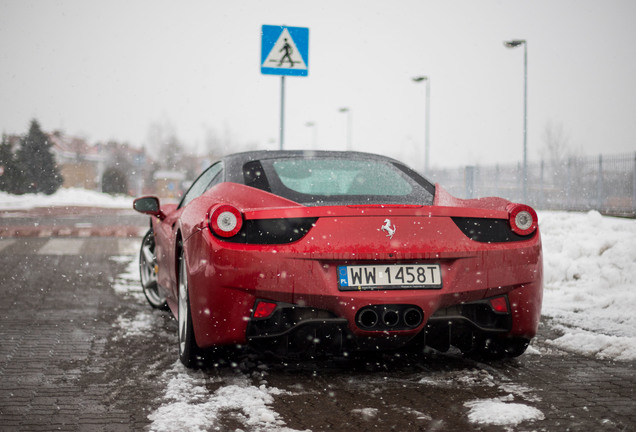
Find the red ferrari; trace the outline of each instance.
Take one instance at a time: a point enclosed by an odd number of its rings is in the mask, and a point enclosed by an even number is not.
[[[345,152],[261,151],[229,155],[206,169],[183,196],[179,204],[160,204],[156,196],[135,199],[134,209],[151,216],[150,229],[143,240],[140,256],[141,281],[146,298],[153,307],[170,309],[178,321],[179,358],[187,367],[196,367],[203,349],[219,346],[246,345],[281,353],[353,352],[359,350],[391,350],[409,346],[447,351],[452,344],[468,355],[490,358],[514,357],[523,353],[538,327],[542,298],[542,248],[536,213],[531,207],[498,198],[458,199],[396,160],[371,154]]]

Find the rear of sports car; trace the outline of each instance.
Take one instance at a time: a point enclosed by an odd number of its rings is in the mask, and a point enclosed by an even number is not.
[[[454,199],[438,186],[430,201],[424,203],[391,201],[386,205],[370,199],[348,204],[314,201],[309,205],[283,200],[273,192],[233,183],[219,184],[199,205],[208,206],[206,225],[188,240],[188,249],[200,252],[188,256],[193,322],[197,344],[201,347],[232,344],[248,344],[275,351],[306,353],[321,351],[383,350],[425,345],[441,350],[456,346],[464,352],[496,357],[521,355],[537,331],[542,299],[542,252],[536,214],[530,207],[498,199],[467,201]],[[291,172],[290,179],[303,179],[300,175]]]

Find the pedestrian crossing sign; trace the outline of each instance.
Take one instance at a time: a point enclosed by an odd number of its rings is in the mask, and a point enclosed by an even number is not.
[[[270,25],[262,25],[261,73],[273,75],[308,76],[308,49],[309,29],[301,27],[275,26]]]

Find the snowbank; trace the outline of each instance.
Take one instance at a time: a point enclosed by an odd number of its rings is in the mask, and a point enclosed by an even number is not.
[[[238,373],[233,376],[224,377],[221,381],[222,385],[212,393],[208,390],[208,386],[219,380],[199,372],[186,370],[178,360],[171,370],[166,371],[162,379],[168,383],[164,398],[164,404],[147,417],[153,422],[149,429],[155,432],[180,430],[192,432],[210,430],[211,426],[218,425],[222,416],[231,412],[234,419],[246,426],[247,430],[260,431],[294,432],[294,430],[286,427],[279,414],[272,410],[270,406],[274,401],[274,396],[289,393],[274,387],[269,387],[264,384],[257,386],[252,385],[248,376]]]
[[[4,192],[0,192],[0,210],[25,210],[38,207],[88,206],[93,206],[105,208],[119,208],[132,209],[133,198],[128,196],[120,195],[115,196],[88,190],[77,188],[62,188],[52,195],[40,194],[34,194],[14,195]]]
[[[636,220],[605,217],[594,211],[587,213],[541,212],[539,216],[543,242],[544,258],[544,290],[543,315],[553,318],[564,335],[550,342],[563,348],[598,357],[620,360],[636,360],[636,256]]]

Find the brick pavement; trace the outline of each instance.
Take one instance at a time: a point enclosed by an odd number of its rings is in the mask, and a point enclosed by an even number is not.
[[[81,254],[37,254],[53,239],[21,238],[2,241],[16,241],[11,247],[0,250],[0,268],[3,274],[0,284],[1,298],[0,309],[0,431],[68,430],[73,431],[123,431],[142,430],[148,422],[146,409],[151,407],[151,401],[160,395],[161,388],[148,388],[138,381],[139,375],[152,373],[145,370],[148,364],[165,361],[167,368],[175,359],[157,351],[145,357],[134,352],[147,347],[131,347],[114,338],[116,331],[113,324],[120,315],[141,307],[138,303],[128,305],[112,290],[113,278],[124,271],[125,263],[109,257],[123,254],[133,256],[141,239],[96,238],[82,240]],[[145,382],[152,387],[152,380]],[[152,354],[160,357],[153,360]]]

